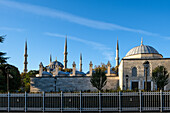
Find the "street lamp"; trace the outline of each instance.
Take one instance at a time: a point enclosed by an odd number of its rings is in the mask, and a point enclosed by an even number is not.
[[[11,68],[8,64],[5,68],[5,70],[7,74],[7,92],[9,92],[9,69],[11,69]]]
[[[130,76],[127,75],[125,76],[126,80],[126,91],[128,88],[128,77]]]
[[[148,72],[149,63],[150,62],[146,61],[143,63],[145,70],[145,90],[148,91],[147,84],[147,78],[148,74],[147,76]]]

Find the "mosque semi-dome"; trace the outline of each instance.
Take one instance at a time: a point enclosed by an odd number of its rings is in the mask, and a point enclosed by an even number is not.
[[[143,42],[141,42],[141,45],[133,48],[128,52],[124,58],[162,58],[163,57],[156,49],[151,46],[147,45],[143,45]]]

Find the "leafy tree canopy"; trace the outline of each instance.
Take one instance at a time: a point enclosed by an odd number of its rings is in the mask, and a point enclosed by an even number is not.
[[[22,80],[22,86],[20,90],[18,91],[23,92],[25,91],[28,92],[30,91],[30,77],[35,77],[37,73],[38,75],[39,71],[37,70],[31,70],[27,73],[23,73],[21,74],[22,78],[21,82]]]
[[[7,62],[5,61],[9,58],[3,56],[7,55],[5,54],[7,53],[0,52],[0,64],[3,64]],[[0,36],[0,43],[3,43],[4,39],[4,36]]]
[[[152,73],[152,80],[156,83],[158,88],[163,89],[164,89],[164,86],[168,84],[169,73],[168,72],[164,66],[159,66],[155,68]]]
[[[14,91],[18,90],[21,85],[21,78],[20,73],[17,67],[14,66],[9,64],[1,64],[0,67],[0,91],[4,92],[7,91],[7,72],[8,72],[10,76],[9,77],[9,89],[10,91]],[[8,69],[6,69],[7,66],[11,67]]]
[[[106,71],[107,69],[107,65],[103,63],[101,63],[101,65],[96,66],[96,64],[94,70],[97,69],[101,69],[102,71]],[[117,73],[118,69],[118,67],[111,67],[111,70]]]
[[[94,70],[99,69],[103,70],[101,71],[106,71],[107,69],[107,65],[103,63],[101,63],[101,65],[96,66],[95,64]]]
[[[93,87],[96,87],[100,92],[104,86],[105,86],[107,82],[107,78],[105,74],[104,70],[103,70],[100,68],[96,68],[94,73],[92,74],[91,79],[90,81]]]

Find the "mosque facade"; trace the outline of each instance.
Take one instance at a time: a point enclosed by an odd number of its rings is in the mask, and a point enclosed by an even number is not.
[[[119,86],[122,90],[131,89],[129,90],[136,89],[144,89],[145,85],[145,78],[146,71],[147,73],[147,86],[149,90],[156,90],[157,88],[156,84],[152,81],[151,76],[152,78],[152,70],[156,68],[158,66],[162,66],[166,67],[167,71],[170,72],[170,58],[163,58],[163,54],[162,56],[156,49],[151,46],[145,45],[144,46],[143,41],[141,41],[141,45],[138,46],[133,48],[127,53],[125,57],[122,58],[120,62],[119,61],[119,46],[118,41],[117,39],[116,54],[116,66],[114,67],[118,67],[118,73],[115,72],[111,70],[111,65],[109,61],[108,60],[107,66],[107,70],[105,71],[107,78],[107,83],[103,89],[106,90],[106,89],[111,90],[116,90]],[[71,71],[68,71],[67,62],[68,64],[67,56],[68,52],[67,51],[67,36],[65,40],[64,57],[63,64],[57,60],[53,61],[52,60],[51,55],[50,57],[50,61],[49,65],[45,66],[44,66],[42,62],[39,65],[39,74],[36,75],[36,77],[31,77],[30,84],[30,92],[39,92],[43,91],[47,92],[66,91],[86,91],[88,90],[95,91],[98,90],[94,87],[93,87],[90,81],[93,71],[94,73],[93,66],[92,60],[89,64],[89,71],[85,73],[85,72],[82,71],[82,54],[80,54],[80,59],[79,70],[77,70],[75,62],[73,62],[72,66]],[[25,46],[25,53],[24,72],[28,71],[27,70],[27,46]],[[170,90],[170,84],[167,84],[164,89],[166,90]],[[148,65],[147,71],[144,65],[145,61],[146,62],[150,63]]]

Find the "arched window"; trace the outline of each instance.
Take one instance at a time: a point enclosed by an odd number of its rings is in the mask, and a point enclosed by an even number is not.
[[[134,67],[132,69],[132,76],[136,77],[137,75],[137,69],[138,68]]]

